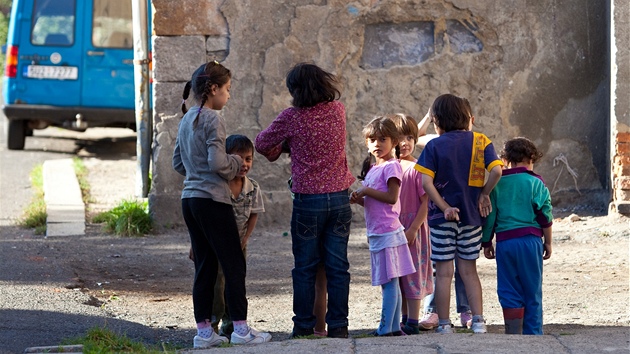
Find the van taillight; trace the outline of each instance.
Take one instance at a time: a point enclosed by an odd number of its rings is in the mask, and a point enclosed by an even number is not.
[[[5,76],[9,78],[15,78],[17,75],[18,53],[18,46],[8,46],[6,57],[5,72]]]

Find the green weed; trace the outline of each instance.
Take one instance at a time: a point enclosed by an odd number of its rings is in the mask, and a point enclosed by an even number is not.
[[[91,328],[85,336],[80,337],[68,340],[68,344],[83,344],[83,353],[88,354],[113,353],[145,353],[149,354],[158,353],[175,353],[177,349],[162,342],[161,348],[151,347],[139,342],[132,340],[126,336],[118,335],[106,328]]]
[[[152,228],[152,221],[148,211],[148,201],[127,200],[123,200],[119,205],[107,212],[100,213],[93,217],[92,222],[97,223],[105,223],[104,227],[107,232],[111,232],[121,236],[141,236],[149,233]]]
[[[43,165],[39,164],[31,171],[30,175],[31,183],[34,193],[34,194],[30,203],[26,208],[22,218],[17,222],[21,227],[28,228],[34,228],[36,234],[44,234],[46,230],[46,222],[47,216],[46,205],[44,200],[43,179]]]
[[[83,160],[77,157],[73,157],[73,166],[78,182],[81,191],[83,203],[87,205],[92,199],[90,193],[90,187],[89,183],[87,179],[88,171],[83,162]]]

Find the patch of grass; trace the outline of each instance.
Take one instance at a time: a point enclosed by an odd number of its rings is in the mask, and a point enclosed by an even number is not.
[[[152,221],[148,211],[148,201],[128,200],[123,200],[119,205],[107,212],[100,213],[93,217],[92,222],[97,223],[105,223],[105,230],[121,236],[141,236],[149,233],[152,228]]]
[[[85,336],[80,337],[68,340],[68,344],[79,344],[83,345],[83,353],[87,354],[114,353],[145,353],[149,354],[156,353],[175,353],[177,349],[162,342],[161,348],[151,347],[139,342],[134,341],[127,337],[118,335],[106,328],[91,328]]]
[[[34,193],[32,200],[25,210],[22,218],[17,222],[21,227],[28,228],[34,228],[36,234],[44,234],[46,230],[46,220],[47,218],[46,205],[44,201],[43,178],[43,165],[39,164],[31,171],[30,178]]]
[[[87,179],[88,171],[83,162],[83,160],[77,157],[73,157],[73,166],[78,182],[81,191],[82,197],[84,204],[89,204],[92,199],[90,193],[90,187],[89,183]]]

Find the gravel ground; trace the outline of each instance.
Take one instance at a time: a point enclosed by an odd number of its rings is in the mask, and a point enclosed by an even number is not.
[[[60,344],[63,339],[84,334],[91,327],[104,326],[148,343],[168,342],[183,347],[190,347],[195,332],[190,291],[194,265],[187,259],[189,243],[186,230],[175,230],[139,238],[121,238],[105,234],[99,225],[88,225],[86,236],[47,238],[13,227],[3,228],[0,266],[3,270],[0,282],[0,353],[18,353],[31,346]],[[567,326],[630,326],[628,309],[629,281],[628,259],[630,223],[628,218],[617,216],[590,216],[586,214],[555,219],[553,255],[544,268],[544,311],[545,332],[550,333]],[[289,228],[256,229],[248,247],[248,277],[249,321],[257,329],[272,332],[274,341],[287,340],[292,327],[291,238],[283,235]],[[374,330],[380,317],[380,288],[370,286],[369,255],[363,225],[354,224],[349,243],[349,256],[351,264],[350,333],[354,335]],[[133,190],[120,187],[134,185],[135,162],[132,158],[112,161],[87,158],[85,163],[94,201],[89,207],[92,212],[109,209],[121,200],[133,195]],[[503,332],[501,311],[496,294],[495,262],[481,258],[477,263],[484,293],[484,309],[490,333]],[[453,295],[451,311],[453,322],[457,319]]]

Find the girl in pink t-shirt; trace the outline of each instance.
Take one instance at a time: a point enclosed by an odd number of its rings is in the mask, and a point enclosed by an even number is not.
[[[421,300],[433,292],[432,264],[430,260],[431,249],[429,241],[429,232],[426,220],[428,212],[428,197],[422,186],[422,176],[414,167],[417,160],[412,156],[418,137],[418,125],[412,117],[404,114],[395,114],[392,119],[396,125],[399,133],[398,156],[403,172],[402,176],[400,198],[401,207],[400,220],[405,229],[405,234],[416,272],[400,278],[400,285],[403,298],[401,329],[407,334],[419,334],[419,320]]]
[[[363,186],[351,193],[350,202],[364,206],[369,246],[371,256],[372,282],[373,286],[381,285],[383,298],[381,319],[378,329],[371,334],[375,336],[383,336],[402,335],[399,323],[402,303],[402,297],[399,285],[399,278],[412,273],[416,271],[408,248],[404,228],[399,219],[400,213],[399,191],[402,174],[402,168],[395,156],[395,148],[398,143],[398,132],[395,125],[390,116],[384,116],[375,118],[363,128],[363,132],[370,155],[365,161],[359,179],[363,180]],[[376,163],[372,165],[372,156],[376,159]]]

